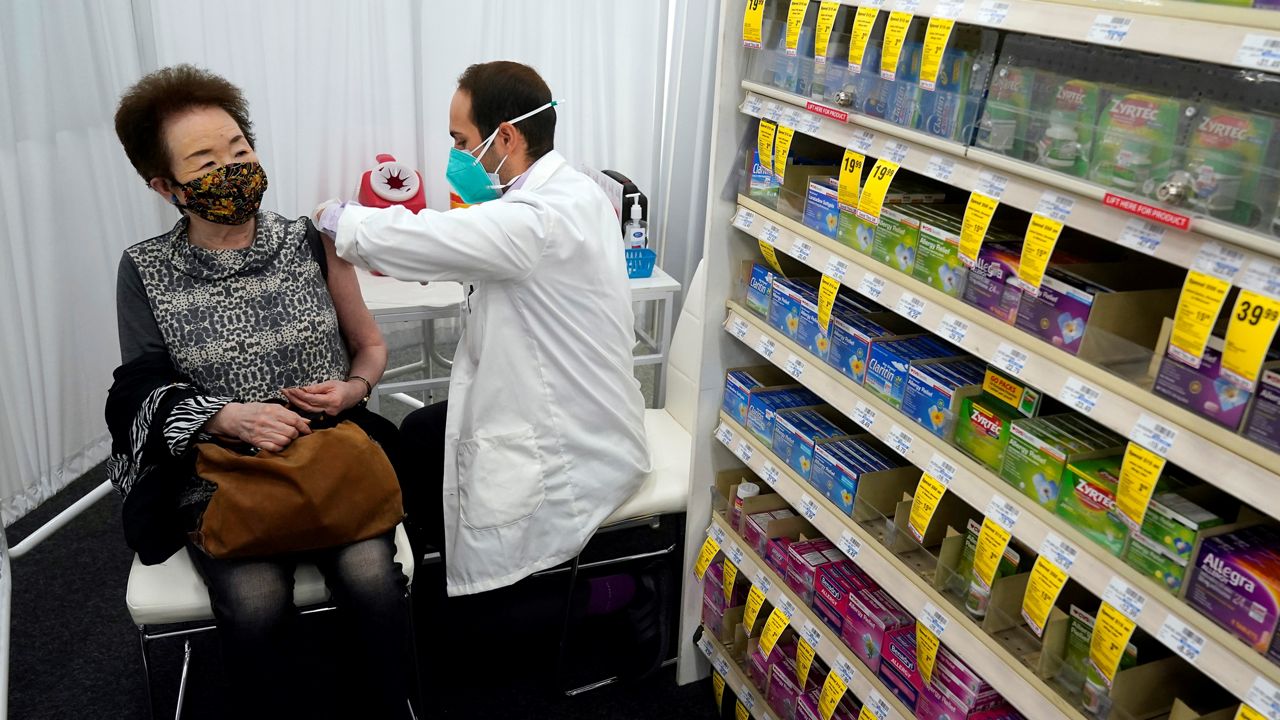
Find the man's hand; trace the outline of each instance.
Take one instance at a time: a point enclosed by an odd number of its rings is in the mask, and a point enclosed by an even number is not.
[[[285,388],[282,392],[285,398],[295,406],[305,411],[315,413],[321,412],[333,416],[359,403],[365,396],[367,388],[364,383],[356,380],[348,381],[333,380],[303,387]]]
[[[205,424],[208,431],[219,436],[239,439],[255,447],[274,452],[280,452],[299,436],[312,433],[308,421],[289,409],[274,403],[228,403]]]

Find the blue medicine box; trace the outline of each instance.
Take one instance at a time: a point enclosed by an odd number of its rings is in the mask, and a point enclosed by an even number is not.
[[[803,225],[815,230],[832,239],[837,239],[837,233],[840,217],[840,211],[838,201],[838,180],[832,177],[814,177],[809,181],[803,217]]]
[[[838,507],[845,514],[852,517],[857,490],[860,477],[866,473],[887,470],[895,466],[878,450],[862,438],[848,438],[816,444],[810,484]]]
[[[831,325],[830,336],[830,346],[827,363],[859,384],[863,382],[870,347],[872,340],[891,335],[888,330],[874,321],[852,313],[834,314]]]
[[[904,339],[885,340],[873,342],[869,353],[863,386],[895,408],[900,408],[905,391],[911,364],[915,361],[956,357],[956,351],[946,346],[940,341],[925,334]]]
[[[813,355],[825,360],[829,350],[829,334],[822,330],[818,322],[817,290],[808,284],[777,277],[774,281],[768,323],[802,346]]]
[[[755,263],[752,268],[752,272],[748,285],[746,297],[746,306],[753,312],[763,317],[769,314],[773,283],[777,275],[768,267],[759,263]]]
[[[986,367],[984,363],[970,358],[959,361],[911,365],[902,403],[902,411],[922,427],[940,438],[949,439],[953,434],[960,403],[956,393],[971,386],[976,392],[981,390]]]
[[[727,374],[722,405],[722,409],[743,427],[747,427],[747,419],[751,393],[755,390],[764,386],[750,372],[741,371],[732,371]]]
[[[754,436],[768,447],[772,447],[775,415],[779,410],[816,404],[820,402],[816,395],[800,386],[763,390],[752,393],[748,407],[747,428]]]
[[[776,455],[803,478],[809,479],[813,461],[814,445],[819,441],[848,435],[845,430],[813,408],[799,408],[779,412],[776,416],[774,427],[773,450]]]

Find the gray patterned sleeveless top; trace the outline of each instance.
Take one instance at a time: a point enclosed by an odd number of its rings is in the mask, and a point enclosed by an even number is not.
[[[307,234],[314,231],[305,217],[290,221],[272,212],[258,213],[254,240],[248,248],[233,250],[208,250],[189,243],[187,218],[181,219],[169,233],[135,245],[126,251],[137,267],[156,321],[175,366],[205,394],[259,402],[280,397],[280,389],[347,377],[350,362],[340,331],[335,308]]]

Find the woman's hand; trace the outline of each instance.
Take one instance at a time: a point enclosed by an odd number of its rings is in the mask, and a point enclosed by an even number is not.
[[[275,403],[228,403],[206,423],[206,430],[216,435],[238,439],[255,447],[274,452],[280,452],[299,436],[311,434],[310,422],[291,410]]]
[[[286,388],[281,392],[291,404],[305,411],[315,413],[321,412],[333,416],[358,404],[366,396],[367,386],[359,380],[338,381],[332,380],[303,387]]]

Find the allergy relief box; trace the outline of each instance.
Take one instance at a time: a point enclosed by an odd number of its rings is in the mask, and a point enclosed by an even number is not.
[[[1247,438],[1272,450],[1280,451],[1280,373],[1268,369],[1262,375],[1255,399],[1244,427],[1243,433]]]
[[[1001,477],[1047,510],[1053,511],[1058,504],[1062,478],[1068,463],[1122,453],[1125,442],[1123,438],[1082,416],[1073,413],[1015,420],[1010,429],[1011,434],[1001,468]]]
[[[911,274],[917,279],[949,296],[958,298],[962,296],[969,269],[961,261],[959,255],[962,210],[949,212],[947,206],[926,206],[921,208],[921,223],[918,236],[915,264]]]
[[[988,368],[983,378],[981,395],[962,397],[953,440],[958,447],[994,471],[999,472],[1010,434],[1011,423],[1018,418],[1036,416],[1040,412],[1043,395],[1037,390],[993,368]]]
[[[1235,634],[1260,653],[1265,653],[1272,662],[1280,661],[1280,649],[1276,642],[1277,619],[1280,615],[1280,534],[1272,527],[1256,526],[1204,539],[1189,582],[1186,601],[1225,629]]]
[[[906,462],[891,452],[871,435],[854,437],[819,443],[815,446],[812,471],[808,479],[812,486],[839,507],[844,514],[852,517],[860,479],[865,475],[886,471],[905,466]]]
[[[877,341],[871,344],[863,386],[895,408],[900,408],[905,391],[911,365],[915,362],[959,357],[960,352],[943,341],[930,335],[917,335],[904,338]]]
[[[981,393],[986,369],[986,363],[971,357],[962,359],[920,363],[911,365],[901,408],[904,413],[922,427],[940,438],[950,440],[955,430],[956,420],[960,413],[963,399]]]
[[[878,225],[875,230],[870,254],[872,258],[900,272],[910,275],[913,271],[916,259],[916,252],[921,224],[921,219],[915,207],[907,205],[883,207]]]
[[[828,405],[790,409],[778,412],[775,417],[774,432],[772,448],[775,454],[804,479],[809,479],[813,463],[815,443],[825,440],[850,436],[849,421]]]
[[[1115,506],[1116,495],[1123,455],[1114,455],[1090,460],[1078,460],[1068,464],[1062,481],[1060,496],[1055,512],[1083,534],[1115,556],[1120,556],[1130,532]]]
[[[1181,406],[1234,432],[1240,429],[1252,393],[1228,381],[1221,373],[1223,340],[1216,336],[1211,336],[1201,358],[1198,369],[1166,353],[1162,360],[1153,389],[1155,393]],[[1269,354],[1263,370],[1279,367],[1274,357]]]
[[[1179,558],[1166,547],[1142,534],[1132,534],[1124,551],[1123,560],[1132,568],[1153,579],[1168,591],[1176,595],[1179,591],[1185,579],[1188,562],[1186,558]]]
[[[778,387],[785,386],[796,387],[791,378],[773,365],[729,369],[727,373],[722,408],[727,413],[742,426],[746,428],[748,421],[748,412],[751,393],[769,387]]]
[[[772,446],[775,417],[778,411],[790,408],[816,405],[820,403],[819,397],[801,385],[793,385],[752,391],[748,408],[747,428],[755,437],[767,446]]]

